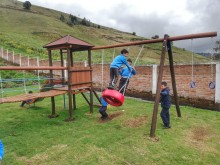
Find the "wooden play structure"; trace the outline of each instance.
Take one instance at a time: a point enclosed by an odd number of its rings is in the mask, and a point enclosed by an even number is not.
[[[92,78],[91,53],[92,50],[105,49],[119,47],[157,43],[162,43],[162,49],[159,70],[157,85],[157,89],[155,99],[154,108],[153,112],[150,136],[153,137],[155,136],[156,125],[158,110],[160,95],[160,85],[162,81],[164,65],[166,51],[168,52],[172,84],[177,114],[178,117],[181,117],[177,92],[173,62],[172,46],[171,42],[173,41],[190,39],[199,38],[212,37],[217,36],[217,32],[210,32],[206,33],[203,33],[187,35],[172,37],[167,36],[169,35],[164,35],[164,38],[155,39],[124,43],[112,45],[104,46],[95,46],[78,39],[72,36],[68,35],[61,38],[44,46],[48,50],[49,66],[41,67],[0,67],[0,70],[50,70],[50,85],[53,86],[54,85],[53,78],[53,70],[61,70],[62,74],[62,77],[64,77],[64,70],[68,70],[68,80],[66,86],[64,79],[62,81],[63,87],[59,88],[52,88],[52,90],[46,92],[42,97],[51,97],[52,113],[51,115],[55,115],[55,101],[54,96],[66,93],[68,93],[69,107],[69,120],[73,120],[73,111],[76,107],[76,99],[75,94],[81,93],[86,100],[90,107],[90,112],[93,113],[93,93],[98,99],[97,95],[93,89]],[[78,51],[88,51],[88,67],[82,67],[74,66],[73,59],[74,53]],[[57,67],[53,66],[52,59],[53,56],[52,53],[53,50],[60,50],[61,67]],[[91,92],[90,93],[89,101],[86,97],[83,92],[87,91]],[[64,66],[64,54],[66,54],[67,60],[67,66]],[[29,98],[29,94],[25,95],[25,99]],[[0,103],[6,102],[2,99]]]

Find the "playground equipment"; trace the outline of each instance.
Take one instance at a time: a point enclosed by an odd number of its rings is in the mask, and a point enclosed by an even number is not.
[[[54,93],[58,91],[62,93],[68,93],[69,99],[69,120],[73,120],[73,104],[76,109],[76,103],[75,94],[82,93],[86,91],[90,91],[90,100],[88,100],[90,107],[90,112],[93,113],[93,94],[94,92],[92,82],[91,50],[105,49],[119,47],[156,43],[162,42],[162,49],[160,61],[158,78],[157,83],[157,89],[155,98],[154,109],[152,117],[151,129],[150,136],[153,137],[155,136],[156,125],[158,109],[160,96],[160,85],[162,81],[164,66],[165,57],[166,51],[168,52],[172,85],[177,114],[178,118],[182,116],[180,111],[177,92],[173,62],[172,46],[171,42],[173,41],[191,39],[195,38],[199,38],[212,37],[217,36],[217,32],[211,32],[207,33],[203,33],[187,35],[172,37],[167,36],[169,35],[164,35],[164,38],[155,39],[124,43],[105,46],[94,46],[90,44],[78,39],[68,35],[57,40],[44,46],[48,51],[49,62],[49,66],[43,67],[0,67],[0,70],[50,70],[50,78],[52,79],[54,70],[62,70],[62,77],[64,77],[64,70],[68,70],[68,77],[67,86],[59,89],[54,89]],[[73,66],[73,53],[79,51],[88,51],[88,67],[81,67]],[[53,67],[52,60],[52,50],[56,50],[59,49],[60,51],[61,67]],[[48,91],[47,97],[51,97],[52,111],[52,115],[55,114],[55,104],[54,95],[52,92]],[[64,67],[63,58],[63,53],[67,53],[67,67]],[[49,84],[53,85],[52,80]],[[123,101],[119,99],[120,100],[119,105]],[[111,96],[115,96],[114,92]]]

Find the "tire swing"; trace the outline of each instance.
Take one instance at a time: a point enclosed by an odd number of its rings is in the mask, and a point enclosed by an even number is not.
[[[121,106],[124,102],[124,95],[123,95],[119,92],[115,90],[109,89],[107,89],[103,91],[102,96],[104,100],[108,103],[113,106]]]
[[[109,106],[107,108],[111,107],[110,106],[110,105],[115,106],[121,106],[124,102],[124,95],[123,95],[119,92],[115,90],[111,89],[106,89],[103,91],[103,87],[104,71],[104,65],[103,67],[104,61],[104,49],[102,52],[102,84],[101,88],[102,94],[103,99],[107,102]],[[115,50],[114,48],[113,54],[113,58],[114,58]]]

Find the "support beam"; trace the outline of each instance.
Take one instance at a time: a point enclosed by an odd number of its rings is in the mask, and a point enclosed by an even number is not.
[[[68,89],[69,103],[69,119],[66,120],[71,121],[74,119],[73,116],[73,103],[71,89],[71,82],[72,78],[70,73],[68,71]],[[68,48],[67,51],[67,67],[69,71],[71,67],[71,55],[70,48]]]
[[[158,38],[160,39],[143,40],[143,41],[132,42],[117,44],[105,46],[97,46],[92,48],[92,50],[105,49],[119,47],[129,46],[136,45],[148,44],[152,43],[156,43],[163,42],[164,39],[162,38]],[[171,41],[183,40],[190,39],[198,38],[213,37],[217,36],[217,32],[206,32],[208,33],[204,33],[192,34],[179,36],[169,37],[168,40]]]
[[[98,95],[94,89],[92,89],[93,93],[94,93],[96,98],[99,102],[101,105],[101,103],[100,99]],[[102,92],[102,91],[101,90],[101,92]]]
[[[68,68],[66,67],[51,66],[38,66],[40,67],[35,66],[31,67],[31,66],[29,67],[25,66],[2,66],[1,68],[0,66],[0,70],[65,70]],[[21,65],[21,61],[20,64]]]
[[[90,103],[85,94],[83,92],[81,93],[84,98],[90,107]]]
[[[175,77],[175,75],[173,63],[173,57],[172,50],[171,41],[168,41],[167,44],[168,53],[169,59],[170,69],[172,84],[173,91],[176,108],[178,118],[179,117],[181,117],[181,114],[179,106],[179,101],[177,91]]]
[[[48,117],[52,118],[57,117],[55,110],[55,100],[54,96],[52,97],[51,98],[51,102],[52,110],[52,114]],[[49,62],[49,66],[52,66],[53,65],[52,61],[52,57],[51,50],[48,50]],[[53,86],[53,70],[50,70],[50,86]]]
[[[73,52],[71,49],[70,54],[70,59],[71,67],[75,66],[74,65],[73,56]],[[76,110],[76,95],[74,94],[72,95],[73,99],[73,109]],[[69,74],[71,74],[72,77],[72,73],[70,73],[71,71],[72,70],[68,70]],[[70,83],[71,86],[74,84]]]
[[[92,92],[93,88],[93,84],[91,82],[90,95],[90,113],[93,113],[93,90]],[[88,53],[88,64],[90,68],[91,69],[92,69],[91,58],[91,51],[89,48]],[[90,81],[92,82],[92,71],[90,71],[90,77],[91,77]]]
[[[168,36],[166,34],[164,37],[162,48],[162,52],[160,62],[158,78],[157,85],[156,95],[155,97],[154,108],[152,118],[151,129],[150,133],[150,137],[155,137],[156,124],[157,120],[158,109],[159,105],[160,95],[160,88],[162,80],[163,74],[164,64],[165,60],[166,48],[167,44],[167,40]]]

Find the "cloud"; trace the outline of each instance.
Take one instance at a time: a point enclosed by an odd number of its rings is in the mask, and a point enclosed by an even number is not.
[[[42,6],[47,7],[75,15],[84,18],[84,17],[95,23],[105,26],[128,32],[135,32],[137,35],[149,38],[157,34],[162,38],[164,34],[168,34],[171,36],[176,36],[188,34],[216,31],[220,32],[220,22],[218,18],[220,14],[220,0],[178,0],[180,1],[172,0],[167,1],[159,0],[149,1],[137,0],[133,1],[129,0],[115,0],[97,1],[99,0],[89,1],[83,0],[79,1],[69,0],[63,1],[59,0],[55,1],[43,0],[32,0],[31,3]],[[195,50],[202,51],[207,51],[210,43],[210,39],[199,39],[194,42]],[[189,41],[179,41],[174,43],[175,45],[183,48],[190,49]]]

